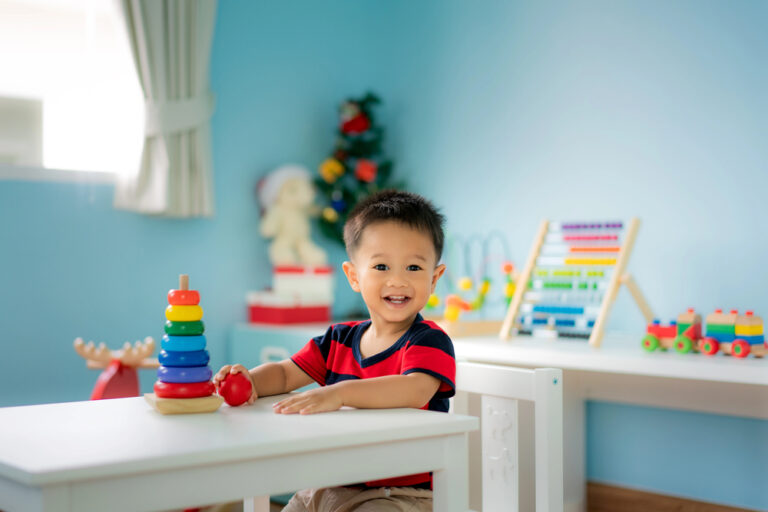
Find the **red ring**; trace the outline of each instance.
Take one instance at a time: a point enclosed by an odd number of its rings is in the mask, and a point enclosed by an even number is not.
[[[157,397],[164,398],[194,398],[210,396],[216,391],[213,382],[209,381],[190,383],[169,383],[160,381],[156,381],[154,385],[154,391]]]
[[[167,297],[169,305],[198,305],[200,301],[200,296],[198,291],[194,290],[170,290]]]

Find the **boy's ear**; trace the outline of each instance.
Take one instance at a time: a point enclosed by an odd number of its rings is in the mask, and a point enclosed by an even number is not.
[[[349,261],[345,261],[342,265],[342,268],[345,274],[352,289],[356,292],[360,292],[359,280],[357,271],[353,263]]]
[[[433,273],[432,281],[431,286],[431,293],[433,293],[435,289],[437,283],[440,278],[444,273],[446,269],[446,264],[439,264],[435,269]]]

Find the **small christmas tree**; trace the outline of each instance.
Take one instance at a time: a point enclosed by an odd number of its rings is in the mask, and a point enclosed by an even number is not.
[[[360,200],[380,190],[392,188],[402,188],[402,183],[394,183],[390,181],[393,166],[392,162],[381,155],[384,129],[375,122],[373,107],[380,104],[380,99],[370,92],[360,99],[350,98],[343,102],[339,108],[340,116],[337,139],[331,155],[319,165],[319,176],[315,179],[322,205],[322,213],[319,218],[320,229],[323,234],[343,245],[343,227],[350,211]]]

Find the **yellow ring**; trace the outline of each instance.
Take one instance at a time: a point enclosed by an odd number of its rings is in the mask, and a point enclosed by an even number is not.
[[[165,314],[167,319],[174,322],[178,321],[182,322],[202,320],[203,314],[203,309],[198,305],[170,305],[165,309]]]

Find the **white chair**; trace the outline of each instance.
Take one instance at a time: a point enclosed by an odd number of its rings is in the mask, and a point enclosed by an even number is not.
[[[479,439],[470,437],[470,499],[472,507],[480,509],[478,493],[482,495],[482,512],[531,512],[534,500],[536,512],[563,512],[563,426],[562,371],[558,369],[526,369],[458,361],[456,378],[457,394],[453,402],[453,412],[478,415],[482,421]],[[529,461],[524,460],[533,446],[535,471],[531,470]],[[533,428],[525,427],[531,420],[525,416],[533,405]],[[535,475],[535,493],[531,492]]]

